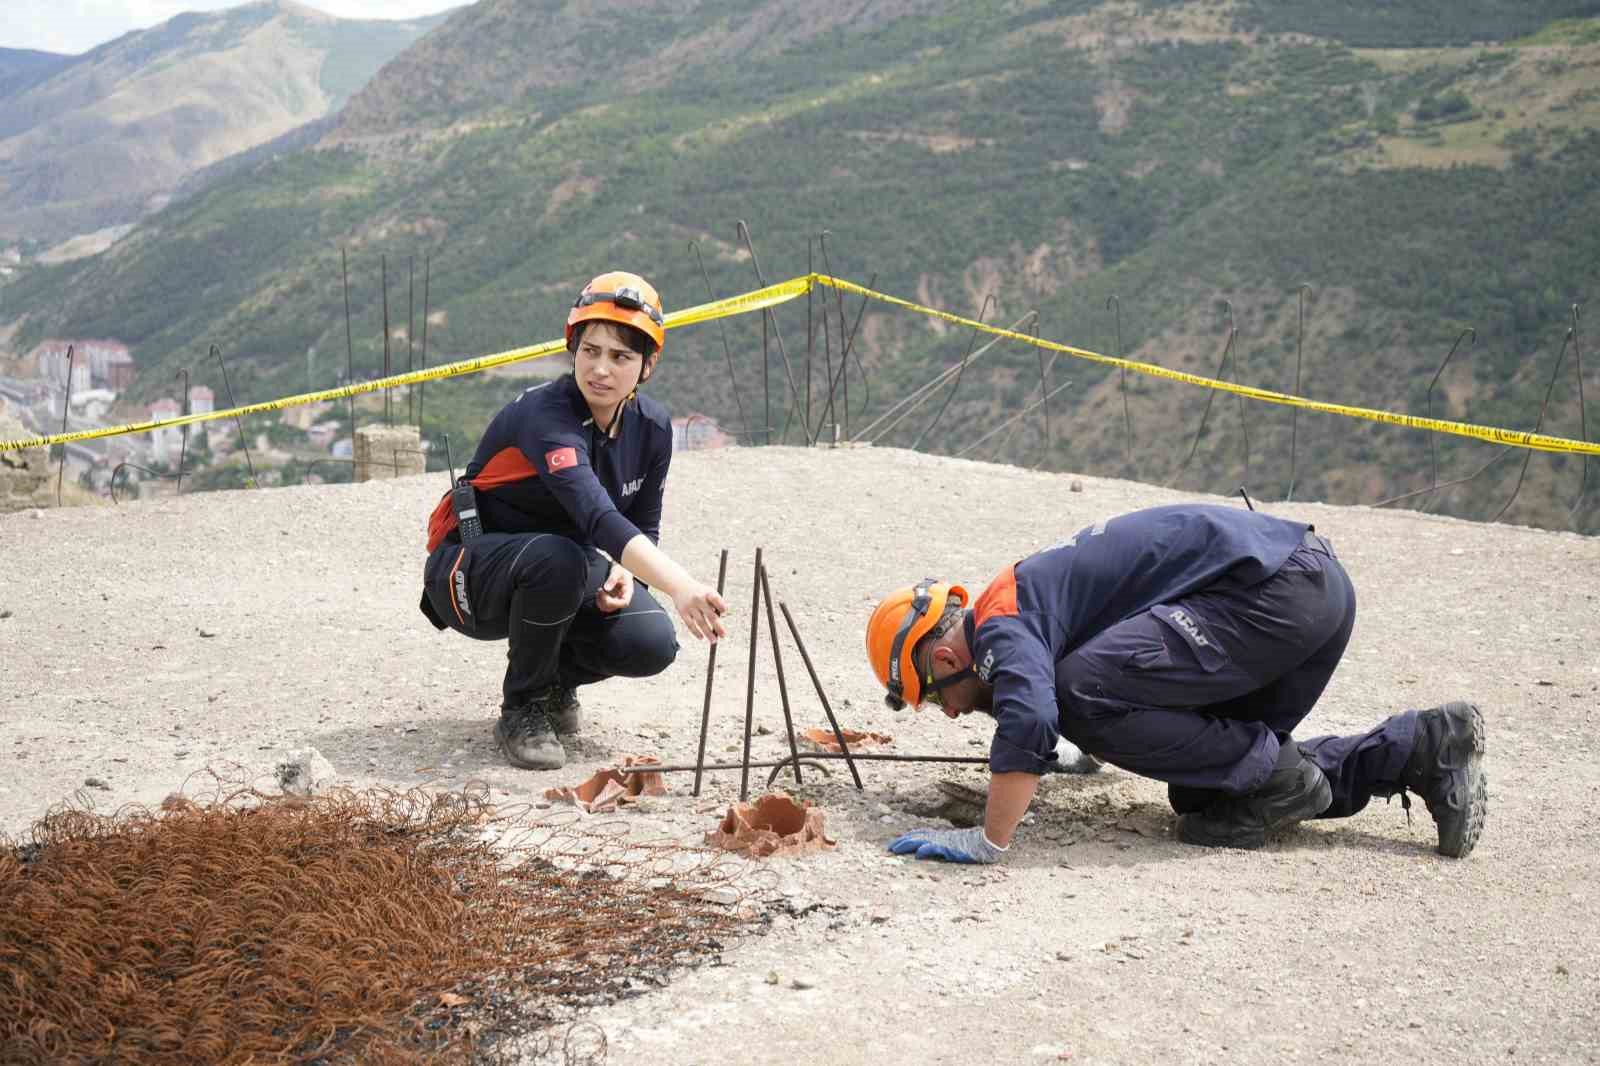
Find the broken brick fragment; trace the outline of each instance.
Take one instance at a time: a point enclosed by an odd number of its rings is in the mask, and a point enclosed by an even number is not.
[[[893,740],[891,736],[874,732],[867,732],[842,729],[840,731],[846,744],[852,749],[885,746],[892,744]],[[836,737],[831,729],[814,728],[802,732],[801,738],[820,750],[836,753],[842,752]]]
[[[802,854],[835,846],[836,842],[826,837],[823,826],[823,812],[808,801],[801,804],[785,793],[775,792],[758,798],[753,804],[742,803],[731,806],[718,827],[706,834],[706,842],[725,850],[743,852],[753,857]]]
[[[545,799],[567,801],[589,813],[607,812],[635,802],[642,796],[658,796],[666,793],[664,776],[659,770],[625,774],[615,768],[608,768],[598,772],[576,787],[558,787],[545,790]],[[626,756],[623,763],[624,768],[649,765],[659,765],[659,760],[649,756]]]

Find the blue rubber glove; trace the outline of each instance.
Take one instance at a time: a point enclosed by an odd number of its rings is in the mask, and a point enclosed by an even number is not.
[[[923,828],[903,834],[889,843],[888,850],[896,854],[914,854],[917,859],[937,858],[953,862],[976,864],[988,864],[998,862],[1007,849],[995,845],[987,839],[981,826],[975,826],[970,828],[958,829]]]

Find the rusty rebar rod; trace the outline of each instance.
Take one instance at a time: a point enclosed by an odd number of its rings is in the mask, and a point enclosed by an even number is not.
[[[696,774],[693,792],[694,797],[700,795],[703,772],[718,643],[712,642],[709,649],[706,682],[696,765]],[[728,558],[728,551],[725,547],[720,554],[717,588],[719,599],[724,592]]]
[[[911,450],[916,451],[924,439],[930,435],[939,423],[954,397],[964,376],[964,372],[971,359],[972,351],[976,347],[979,331],[972,330],[967,350],[959,363],[955,378],[940,407],[933,418],[916,437],[911,446]],[[996,303],[994,294],[985,294],[976,320],[981,324],[992,305]]]
[[[74,359],[74,345],[70,344],[67,351],[67,365],[61,434],[65,434],[67,430],[72,381],[72,374]],[[61,446],[61,458],[58,467],[57,503],[58,510],[62,505],[62,486],[64,475],[64,469],[68,451],[68,447],[64,442]]]
[[[1587,434],[1586,403],[1584,395],[1584,376],[1581,351],[1580,313],[1578,304],[1574,303],[1571,308],[1573,343],[1577,377],[1580,420],[1580,437],[1586,444],[1589,439]],[[1569,513],[1574,520],[1587,492],[1589,457],[1586,453],[1582,458],[1582,475],[1579,492]]]
[[[1569,328],[1567,332],[1553,370],[1546,394],[1540,408],[1533,433],[1537,434],[1541,432],[1543,423],[1566,352],[1575,335],[1575,329]],[[1526,449],[1523,463],[1513,492],[1506,502],[1491,520],[1497,522],[1509,509],[1519,494],[1533,453],[1533,449]]]
[[[849,356],[859,329],[869,298],[864,295],[841,356],[839,376],[830,378],[829,411],[838,425],[838,416],[833,406],[834,390],[839,384],[846,372]],[[842,401],[845,407],[844,432],[844,439],[848,440],[848,397],[846,393]],[[819,438],[822,426],[820,419],[810,439],[813,446]],[[876,283],[876,272],[869,277],[868,289],[874,288]],[[824,324],[826,329],[826,302],[824,298]],[[863,379],[865,383],[865,369],[861,366]]]
[[[181,487],[186,456],[187,441],[189,433],[189,426],[186,422],[182,427],[180,451],[180,458],[176,478],[175,495],[181,495]],[[187,417],[190,413],[190,395],[189,374],[188,367],[180,368],[178,375],[182,377],[184,382],[182,399],[180,409],[181,416]]]
[[[779,607],[797,647],[834,734],[836,741],[840,746],[842,756],[846,761],[858,791],[863,788],[862,780],[819,678],[787,605],[780,602]]]
[[[1299,304],[1296,369],[1294,396],[1301,396],[1301,377],[1304,329],[1304,299],[1307,291],[1314,291],[1309,283],[1301,283],[1297,288]],[[1291,464],[1288,488],[1284,501],[1292,501],[1296,478],[1298,406],[1293,406],[1291,410]]]
[[[786,437],[789,423],[795,413],[799,412],[800,398],[792,367],[773,309],[769,307],[764,310],[764,323],[770,323],[772,335],[776,342],[784,365],[786,381],[789,389],[788,413],[785,420],[784,437]],[[767,285],[753,243],[753,238],[748,224],[742,219],[736,221],[736,232],[751,255],[752,265],[759,284],[764,289]],[[771,427],[769,413],[767,430],[769,442]],[[806,435],[810,435],[811,426],[805,425]],[[765,344],[766,327],[764,324],[764,356],[766,351]]]
[[[747,692],[742,759],[746,768],[741,777],[740,800],[744,801],[748,796],[748,768],[753,727],[753,707],[761,599],[760,573],[762,568],[762,548],[758,546],[756,550],[753,577],[753,593],[751,631],[747,684]]]
[[[1472,474],[1426,488],[1411,491],[1378,501],[1369,506],[1376,508],[1385,506],[1418,496],[1431,493],[1440,488],[1446,488],[1467,483],[1472,481],[1502,460],[1513,453],[1514,449],[1508,447],[1503,449]]]
[[[415,330],[414,307],[414,254],[408,257],[408,321],[407,338],[408,360],[408,374],[414,370],[414,348],[413,343]],[[408,423],[415,417],[415,402],[414,389],[407,385],[408,397]]]
[[[1425,408],[1426,416],[1431,419],[1433,415],[1431,403],[1433,391],[1440,377],[1453,358],[1463,339],[1468,340],[1469,345],[1475,344],[1476,332],[1473,327],[1466,327],[1458,336],[1444,359],[1440,364],[1431,380],[1425,395]],[[1437,434],[1430,432],[1428,436],[1430,448],[1430,467],[1431,471],[1430,492],[1438,485]]]
[[[787,736],[792,758],[797,760],[799,756],[797,741],[782,661],[781,650],[777,631],[767,568],[763,564],[758,571],[768,624],[769,636],[772,648]],[[795,782],[798,786],[802,783],[799,765],[796,761],[794,768]]]
[[[244,453],[252,484],[257,490],[261,487],[257,476],[253,468],[253,462],[250,455],[245,433],[240,416],[236,414],[234,418],[242,449]],[[228,402],[230,409],[236,407],[224,361],[218,345],[212,343],[210,354],[216,358],[222,373]]]
[[[380,258],[382,277],[382,314],[383,336],[383,377],[386,379],[391,376],[391,358],[386,260],[386,254]],[[393,426],[392,397],[392,389],[383,389],[385,413],[385,426]]]
[[[1044,401],[1040,399],[1033,402],[984,434],[965,448],[955,453],[953,457],[963,457],[1002,430],[1018,422]],[[1050,394],[1052,396],[1069,387],[1072,383],[1071,378],[1054,387]]]
[[[347,370],[346,385],[354,385],[353,354],[353,339],[349,295],[347,257],[346,250],[341,246],[341,268],[347,340]],[[356,424],[356,409],[355,398],[353,394],[349,398],[349,412],[351,441],[354,448]]]
[[[746,437],[753,445],[754,439],[741,397],[730,346],[727,339],[724,321],[719,316],[717,323],[728,369],[730,386]],[[697,242],[691,241],[689,245],[694,254],[705,285],[709,301],[715,302],[717,298],[713,289]]]
[[[843,301],[844,289],[835,287],[835,293],[838,311],[841,340],[841,362],[847,366],[856,331],[869,298],[863,296],[862,305],[848,339],[844,333],[846,315]],[[843,385],[843,441],[850,440],[849,425],[850,416],[847,372],[842,369]],[[870,381],[858,352],[856,358],[863,389],[863,399],[859,414],[864,414],[870,405]],[[825,239],[831,232],[825,229],[818,238],[825,271],[829,277],[835,277]],[[869,278],[868,289],[876,289],[876,273]]]
[[[425,259],[424,299],[421,352],[421,370],[427,371],[428,328],[431,270],[431,253],[427,253]],[[418,384],[417,417],[417,427],[420,435],[422,431],[424,411],[426,382],[425,380]]]
[[[1208,388],[1205,406],[1189,453],[1167,484],[1168,488],[1172,488],[1186,472],[1196,455],[1207,424],[1217,390]],[[1234,324],[1231,301],[1223,300],[1226,307],[1228,331],[1223,352],[1215,376],[1218,381],[1223,380],[1223,374],[1233,347],[1237,331]],[[1241,398],[1240,407],[1241,422],[1243,425],[1244,416]],[[1246,452],[1246,475],[1248,479],[1248,452]]]
[[[158,480],[171,479],[173,475],[163,474],[158,471],[135,464],[129,461],[122,461],[114,468],[108,486],[108,493],[114,505],[120,503],[116,494],[117,479],[124,469],[129,467],[150,475]]]
[[[808,753],[798,758],[802,761],[813,759],[820,760],[847,759],[851,761],[858,760],[955,764],[988,764],[990,760],[985,756],[906,755],[887,753],[857,753],[847,755],[843,753]],[[775,760],[768,781],[769,788],[786,766],[794,759]]]
[[[859,436],[875,444],[883,440],[917,407],[923,403],[941,386],[960,371],[963,364],[959,362],[940,371],[928,381],[918,386],[879,416],[860,432]],[[1006,337],[996,337],[970,353],[965,361],[968,366],[1006,340]],[[1014,332],[1023,328],[1025,323],[1037,320],[1037,311],[1030,311],[1009,326],[1009,331]],[[880,431],[874,432],[887,418],[895,419]],[[901,410],[909,404],[909,409]]]
[[[1133,461],[1131,416],[1127,390],[1127,369],[1123,366],[1120,370],[1121,378],[1120,383],[1125,419],[1125,458],[1131,465]],[[1114,294],[1107,298],[1107,308],[1114,310],[1116,345],[1116,354],[1118,359],[1124,358],[1120,313],[1120,299]]]

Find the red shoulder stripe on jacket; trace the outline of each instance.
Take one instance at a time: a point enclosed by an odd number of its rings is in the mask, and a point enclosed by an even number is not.
[[[991,581],[979,597],[975,605],[975,623],[980,626],[991,617],[1000,616],[1016,616],[1018,612],[1015,564],[1007,567]]]

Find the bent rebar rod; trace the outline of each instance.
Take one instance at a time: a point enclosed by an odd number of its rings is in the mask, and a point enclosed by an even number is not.
[[[1299,304],[1296,369],[1294,395],[1298,397],[1301,393],[1301,375],[1304,327],[1304,299],[1307,291],[1314,291],[1310,283],[1301,283],[1297,288]],[[1291,407],[1291,466],[1288,489],[1284,501],[1292,501],[1296,479],[1298,406]]]
[[[63,403],[62,434],[66,434],[70,407],[70,403],[72,380],[72,373],[74,358],[74,345],[70,344],[67,351],[67,366],[64,399]],[[61,459],[58,467],[57,508],[62,508],[62,485],[68,449],[64,443],[61,447]]]
[[[977,342],[979,332],[974,330],[969,341],[968,350],[959,363],[955,380],[947,393],[941,406],[933,419],[918,435],[910,447],[912,451],[918,450],[922,442],[938,425],[957,391],[964,375],[964,370],[970,361],[972,352]],[[991,305],[995,303],[994,294],[986,294],[975,319],[981,324]]]
[[[244,453],[252,484],[257,490],[261,487],[249,452],[248,445],[240,416],[236,414],[235,421],[241,447]],[[224,361],[218,345],[212,343],[210,353],[217,361],[222,372],[226,392],[230,409],[236,407]]]
[[[790,395],[789,412],[786,416],[784,433],[780,440],[786,437],[789,422],[802,406],[792,367],[773,309],[769,307],[764,310],[764,322],[769,322],[783,362]],[[744,220],[740,219],[736,221],[736,232],[751,255],[752,263],[758,282],[763,289],[767,286],[753,243],[750,229]],[[810,436],[811,427],[805,424],[806,436]],[[770,424],[766,430],[770,435]],[[805,416],[801,412],[802,422]]]
[[[1048,396],[1035,401],[1008,419],[993,428],[964,449],[955,453],[954,457],[963,457],[998,432],[1027,415],[1036,407],[1043,403]],[[1056,386],[1049,395],[1053,396],[1071,385],[1070,379]]]
[[[917,388],[881,415],[860,434],[860,438],[875,444],[885,438],[911,411],[900,412],[909,403],[912,411],[922,403],[947,380],[961,370],[961,362],[940,371],[930,380]],[[971,353],[965,362],[969,365],[1009,338],[996,337]],[[1037,320],[1038,311],[1030,311],[1010,326],[1010,331],[1018,331],[1031,320]],[[888,426],[874,434],[875,429],[898,412],[900,415]]]
[[[834,389],[847,372],[848,360],[860,327],[865,310],[870,298],[864,295],[842,352],[839,375],[831,379],[828,405],[830,413],[838,420],[833,405]],[[845,404],[844,439],[848,440],[848,400],[847,392],[843,399]],[[814,446],[820,436],[822,425],[820,418],[811,436],[811,442]],[[868,289],[875,288],[876,276],[876,272],[869,277]],[[826,301],[823,302],[825,329],[827,316]],[[825,333],[825,352],[827,338]],[[865,380],[865,372],[863,367],[863,377]]]
[[[1575,330],[1569,327],[1554,367],[1544,400],[1541,406],[1533,432],[1537,434],[1541,431],[1542,425],[1565,354],[1575,335]],[[1527,449],[1517,481],[1511,496],[1491,520],[1496,522],[1505,514],[1517,497],[1523,484],[1527,470],[1533,454],[1533,449]]]
[[[1206,426],[1216,393],[1215,389],[1207,389],[1207,400],[1188,456],[1169,480],[1166,487],[1171,488],[1184,474],[1195,457]],[[1223,380],[1223,373],[1233,348],[1237,332],[1234,320],[1231,301],[1224,300],[1228,332],[1223,352],[1215,376],[1216,380]],[[1242,425],[1245,415],[1240,397],[1240,412]],[[1248,456],[1246,462],[1246,480],[1248,480]]]
[[[1121,376],[1120,389],[1122,396],[1125,420],[1125,458],[1131,464],[1133,460],[1131,416],[1127,390],[1127,367],[1120,367]],[[1107,298],[1107,309],[1114,309],[1117,359],[1123,359],[1124,355],[1120,316],[1120,299],[1114,294]]]
[[[1459,334],[1446,356],[1437,369],[1428,387],[1425,398],[1425,408],[1428,419],[1433,417],[1431,402],[1433,391],[1440,377],[1452,359],[1463,339],[1467,339],[1470,345],[1475,345],[1476,333],[1475,328],[1469,326]],[[1429,436],[1431,471],[1431,485],[1437,488],[1437,435],[1430,432]]]
[[[723,319],[719,316],[717,323],[722,345],[724,349],[729,375],[730,386],[745,432],[745,436],[753,445],[754,439],[739,391],[737,378]],[[716,298],[697,241],[690,241],[689,246],[695,257],[706,288],[709,300],[715,302]]]

